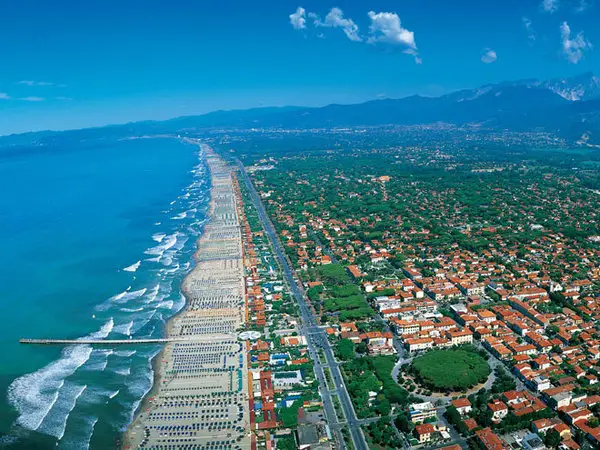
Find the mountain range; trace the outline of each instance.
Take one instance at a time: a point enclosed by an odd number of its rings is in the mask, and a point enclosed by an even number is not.
[[[256,127],[309,128],[355,126],[402,125],[430,124],[439,122],[479,127],[505,129],[518,131],[543,130],[554,132],[568,139],[577,140],[585,136],[600,141],[600,79],[590,72],[575,77],[545,81],[533,80],[511,81],[487,85],[474,89],[462,90],[438,97],[412,96],[399,99],[383,99],[348,105],[333,104],[322,107],[303,107],[261,108],[245,110],[219,111],[202,115],[177,118],[164,122],[170,126],[177,128],[233,127],[245,128]]]
[[[170,133],[192,129],[223,128],[259,128],[268,127],[291,128],[321,128],[355,126],[408,125],[443,123],[491,129],[519,131],[545,130],[573,141],[583,140],[590,143],[600,144],[600,79],[589,72],[575,77],[542,81],[528,79],[487,85],[474,89],[462,90],[438,97],[413,96],[397,99],[382,99],[349,105],[333,104],[321,107],[269,107],[244,110],[217,111],[202,115],[181,117],[160,122],[146,121],[110,127],[113,131],[131,134]],[[31,140],[30,138],[51,139],[54,133],[42,132],[25,135],[1,138],[0,142]],[[101,137],[103,127],[90,134]],[[71,132],[75,138],[79,132]]]

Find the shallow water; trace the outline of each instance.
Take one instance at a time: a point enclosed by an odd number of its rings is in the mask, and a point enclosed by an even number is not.
[[[165,320],[184,305],[180,284],[191,263],[195,242],[204,222],[209,200],[207,169],[199,148],[173,139],[147,139],[57,144],[42,150],[0,152],[0,247],[4,256],[0,277],[0,312],[4,320],[0,340],[5,351],[0,369],[0,446],[11,448],[54,447],[70,449],[114,447],[152,381],[151,359],[160,349],[154,345],[134,346],[109,349],[79,345],[66,348],[25,346],[17,343],[19,337],[100,338],[158,337],[164,333]]]

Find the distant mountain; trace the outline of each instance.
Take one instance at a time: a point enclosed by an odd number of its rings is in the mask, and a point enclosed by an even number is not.
[[[460,125],[473,124],[491,127],[504,127],[524,130],[546,125],[549,114],[566,107],[571,102],[546,88],[521,85],[500,84],[475,90],[466,90],[439,97],[412,96],[400,99],[386,99],[369,101],[364,103],[347,105],[334,104],[316,108],[285,108],[253,109],[242,111],[226,111],[199,116],[174,119],[169,124],[180,128],[233,127],[249,128],[254,127],[308,128],[390,125],[410,125],[443,122]]]
[[[564,79],[557,79],[544,82],[540,84],[540,86],[546,88],[568,100],[573,101],[585,101],[600,98],[600,79],[591,73],[586,73],[576,77]]]
[[[518,130],[544,129],[571,134],[573,129],[582,130],[581,123],[594,124],[600,122],[593,117],[600,116],[600,109],[594,99],[600,99],[600,80],[591,73],[572,78],[546,81],[530,80],[511,81],[453,93],[438,97],[411,96],[406,98],[374,100],[359,104],[344,105],[334,104],[316,108],[300,107],[276,108],[263,108],[238,111],[221,111],[200,116],[186,117],[170,120],[170,125],[183,128],[228,127],[250,128],[254,127],[311,128],[327,127],[424,124],[442,122],[460,125],[469,124]],[[600,135],[600,130],[589,130],[595,134]]]
[[[546,89],[559,95],[565,99],[571,101],[585,101],[600,98],[600,78],[596,77],[593,73],[589,72],[574,77],[555,79],[544,81],[533,79],[529,79],[513,81],[509,81],[494,85],[487,85],[477,89],[464,91],[466,93],[473,93],[473,95],[492,89],[509,86],[518,86],[533,87],[542,89]]]
[[[322,107],[306,107],[258,108],[246,110],[218,111],[202,115],[182,117],[160,122],[141,122],[112,127],[111,132],[125,135],[171,133],[193,130],[215,128],[255,128],[268,127],[291,128],[320,128],[354,126],[399,125],[432,124],[440,122],[459,125],[469,125],[518,131],[543,130],[554,132],[570,140],[579,140],[584,136],[586,141],[600,144],[600,79],[588,72],[577,77],[545,81],[533,80],[510,81],[456,92],[438,97],[411,96],[399,99],[383,99],[348,105],[333,104]],[[106,128],[87,130],[87,135],[101,137]],[[67,133],[70,138],[80,137],[85,133],[75,131]],[[46,142],[53,138],[44,132],[39,142]],[[10,138],[3,138],[1,142],[10,141]],[[32,139],[39,134],[31,134]]]

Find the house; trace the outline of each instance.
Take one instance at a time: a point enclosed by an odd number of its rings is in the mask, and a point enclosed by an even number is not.
[[[561,422],[554,426],[555,431],[557,431],[560,435],[562,439],[569,439],[571,436],[571,430],[569,426],[562,422]]]
[[[410,352],[424,350],[434,347],[433,346],[434,341],[433,338],[411,338],[404,341]]]
[[[461,416],[463,416],[471,412],[472,410],[472,406],[470,401],[466,398],[460,398],[452,401],[452,405],[454,406]]]
[[[417,403],[409,405],[409,414],[411,418],[412,423],[420,423],[424,421],[429,418],[437,417],[437,412],[434,406],[431,402],[424,402],[422,403]]]
[[[549,379],[546,377],[542,375],[536,377],[529,381],[529,383],[537,392],[541,392],[550,389],[552,386]]]
[[[503,402],[499,400],[495,400],[492,402],[487,404],[488,408],[493,412],[492,420],[495,422],[500,422],[508,413],[508,409],[507,405]]]
[[[500,438],[489,428],[486,428],[479,430],[475,433],[478,440],[485,449],[490,450],[504,450],[508,448]]]
[[[479,319],[489,324],[496,321],[497,319],[496,315],[492,312],[488,310],[484,309],[482,309],[476,312]]]
[[[529,433],[523,437],[520,443],[523,449],[528,450],[547,450],[543,442],[540,438],[536,433]]]
[[[473,340],[473,333],[468,330],[447,330],[447,336],[450,340],[452,345],[470,344]]]
[[[416,425],[415,430],[415,435],[419,442],[423,443],[431,441],[432,436],[435,432],[435,427],[431,424],[427,423],[425,424]]]
[[[479,427],[479,426],[476,421],[472,418],[467,418],[469,419],[465,419],[464,422],[463,422],[469,431],[473,431],[475,429]]]
[[[552,420],[545,418],[537,420],[536,420],[532,422],[532,431],[536,432],[537,433],[545,433],[549,430],[554,428],[555,424]]]

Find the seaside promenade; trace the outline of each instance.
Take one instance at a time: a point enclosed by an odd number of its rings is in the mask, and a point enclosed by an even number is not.
[[[251,445],[248,394],[248,373],[246,343],[237,339],[237,333],[245,321],[245,290],[241,234],[237,202],[233,186],[232,168],[205,146],[211,177],[211,191],[210,218],[198,243],[196,265],[182,285],[187,301],[185,309],[168,322],[167,339],[176,339],[167,343],[158,358],[155,368],[155,384],[126,433],[124,448],[161,449],[249,449]]]

